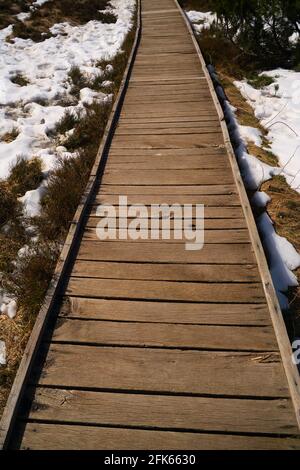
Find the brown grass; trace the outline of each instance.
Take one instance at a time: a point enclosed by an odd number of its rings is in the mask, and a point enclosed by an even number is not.
[[[107,23],[111,23],[116,21],[116,17],[111,13],[104,13],[100,10],[105,10],[109,4],[109,0],[77,0],[75,5],[73,0],[52,0],[45,3],[34,10],[29,18],[22,22],[16,20],[13,30],[13,37],[19,37],[25,39],[31,39],[36,42],[40,42],[54,35],[49,30],[54,24],[62,22],[67,22],[73,25],[79,25],[84,24],[91,20],[98,20]]]
[[[18,13],[25,12],[29,12],[29,7],[33,0],[1,0],[0,5],[0,29],[4,28],[10,25],[15,23],[17,21],[15,17]]]
[[[9,132],[8,132],[3,135],[2,134],[1,141],[2,141],[6,143],[10,143],[12,142],[18,137],[19,133],[18,129],[15,127]]]
[[[58,161],[47,182],[47,190],[42,202],[42,208],[40,217],[26,221],[21,215],[10,220],[6,210],[4,218],[10,223],[9,232],[0,234],[6,247],[5,251],[0,249],[0,271],[2,266],[5,275],[2,283],[8,293],[17,298],[19,308],[17,317],[12,320],[0,315],[0,339],[4,339],[6,343],[8,356],[7,366],[0,369],[0,414],[5,404],[13,379],[39,309],[42,304],[54,269],[61,245],[64,240],[86,184],[107,122],[112,103],[104,104],[96,102],[86,108],[86,114],[74,119],[67,114],[57,125],[55,130],[55,134],[64,134],[70,128],[74,128],[74,133],[65,140],[64,145],[76,155],[72,158]],[[135,35],[135,28],[128,35],[122,47],[123,51],[114,59],[109,62],[113,67],[113,72],[106,76],[102,80],[112,79],[117,83],[108,91],[115,97],[126,66]],[[34,225],[35,232],[39,235],[38,243],[32,244],[24,228]],[[13,262],[16,258],[18,252],[25,244],[29,244],[29,250],[20,260],[16,267]],[[12,201],[16,202],[16,194],[21,191],[8,191],[12,197]],[[15,187],[20,175],[19,171],[12,177]],[[34,170],[29,179],[39,175]],[[73,71],[73,76],[81,77],[77,70],[75,76]],[[95,86],[101,88],[101,80]],[[7,182],[5,187],[7,191]]]

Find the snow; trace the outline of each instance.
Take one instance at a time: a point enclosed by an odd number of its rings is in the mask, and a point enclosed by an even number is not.
[[[252,204],[253,205],[260,208],[263,208],[267,206],[268,202],[272,201],[271,200],[270,196],[264,192],[259,191],[255,191],[257,192],[253,195],[251,200]]]
[[[300,266],[300,256],[296,251],[292,244],[285,238],[281,237],[275,232],[273,224],[267,213],[263,213],[258,220],[258,228],[265,248],[267,252],[270,270],[275,288],[282,308],[287,310],[288,306],[288,300],[283,293],[287,291],[289,287],[298,286],[297,277],[291,272]]]
[[[235,84],[247,101],[252,107],[256,116],[259,120],[261,124],[267,131],[267,138],[270,143],[270,149],[276,156],[282,169],[281,173],[292,188],[300,192],[300,72],[296,72],[291,70],[277,69],[272,71],[264,72],[264,75],[270,76],[274,79],[274,83],[261,89],[255,89],[244,80],[235,82]]]
[[[217,15],[211,12],[202,12],[191,10],[190,11],[186,11],[186,14],[193,25],[194,30],[198,33],[199,33],[204,29],[208,29],[213,23],[213,22],[217,20]]]
[[[242,138],[247,142],[251,142],[255,144],[256,146],[260,147],[262,143],[261,132],[260,130],[249,126],[239,125],[239,130]]]
[[[29,217],[34,217],[39,215],[40,211],[40,203],[41,199],[45,192],[45,185],[43,182],[42,185],[38,188],[34,190],[28,191],[27,191],[23,197],[19,198],[19,199],[23,204],[23,209],[24,215],[28,216]]]
[[[48,1],[50,0],[35,0],[35,2],[33,2],[32,7],[40,6],[47,2]]]
[[[21,21],[23,21],[27,19],[31,16],[31,13],[20,13],[16,15],[16,18]]]
[[[0,365],[6,365],[6,349],[5,342],[1,340],[0,341]]]

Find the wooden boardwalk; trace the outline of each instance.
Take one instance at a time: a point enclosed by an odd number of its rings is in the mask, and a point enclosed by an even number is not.
[[[110,147],[102,179],[85,219],[85,227],[76,258],[64,292],[62,306],[52,335],[45,331],[39,353],[25,385],[24,396],[6,447],[37,449],[300,449],[299,431],[290,393],[297,407],[297,385],[291,390],[293,367],[289,356],[284,358],[285,370],[281,358],[289,350],[287,337],[270,282],[264,269],[265,263],[238,171],[220,121],[220,111],[211,90],[211,86],[185,20],[174,0],[142,0],[142,35],[118,123]],[[128,195],[128,204],[175,203],[205,203],[205,247],[199,251],[186,251],[182,242],[173,240],[133,241],[128,240],[98,241],[95,231],[97,221],[96,206],[100,203],[117,204],[119,195]],[[274,318],[276,307],[278,319]]]

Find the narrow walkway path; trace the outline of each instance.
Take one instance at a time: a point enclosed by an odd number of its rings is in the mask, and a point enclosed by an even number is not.
[[[142,0],[142,37],[118,125],[111,146],[99,191],[90,210],[80,248],[66,290],[63,304],[52,338],[45,338],[44,346],[50,343],[41,376],[32,375],[26,390],[29,401],[34,397],[28,415],[19,414],[10,445],[33,449],[277,449],[300,448],[296,419],[258,267],[216,108],[208,83],[186,24],[174,0]],[[119,195],[128,195],[128,204],[175,203],[205,203],[205,247],[199,251],[186,251],[182,242],[171,240],[135,241],[99,241],[94,230],[97,223],[96,206],[100,203],[117,204]]]

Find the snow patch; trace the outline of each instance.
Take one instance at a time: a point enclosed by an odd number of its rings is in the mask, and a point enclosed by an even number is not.
[[[267,138],[270,143],[270,149],[276,156],[282,169],[281,173],[292,188],[300,193],[300,72],[282,69],[277,69],[271,71],[263,72],[263,74],[273,78],[273,83],[261,89],[256,89],[244,80],[235,82],[236,86],[254,110],[255,115],[259,120],[262,126],[268,131]]]
[[[6,366],[6,349],[5,342],[1,340],[0,341],[0,365],[4,366],[5,364]]]
[[[193,25],[194,30],[198,33],[199,33],[204,29],[209,29],[212,24],[217,20],[217,15],[211,12],[201,12],[192,10],[190,11],[186,11],[186,15],[187,15],[189,20]]]

